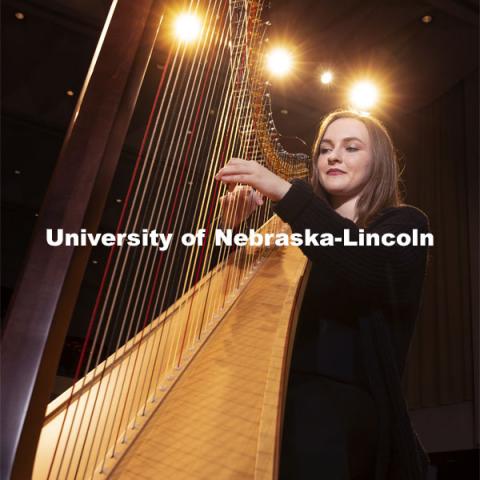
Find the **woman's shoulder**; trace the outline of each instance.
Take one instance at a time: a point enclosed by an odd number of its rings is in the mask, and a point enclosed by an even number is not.
[[[371,222],[370,227],[377,226],[380,224],[386,224],[390,225],[394,224],[401,225],[410,225],[420,227],[426,227],[428,230],[429,224],[429,219],[425,212],[415,206],[407,204],[400,204],[402,205],[382,209],[375,217],[373,221]]]

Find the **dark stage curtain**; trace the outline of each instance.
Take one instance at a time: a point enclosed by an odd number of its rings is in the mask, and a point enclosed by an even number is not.
[[[405,166],[406,202],[417,206],[428,213],[436,244],[431,250],[423,304],[406,371],[405,384],[410,408],[436,407],[474,401],[475,377],[478,373],[478,284],[478,163],[478,72],[474,72],[438,99],[414,113],[402,116],[392,129],[396,143],[404,159]]]

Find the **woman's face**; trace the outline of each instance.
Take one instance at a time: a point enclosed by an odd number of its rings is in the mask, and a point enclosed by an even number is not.
[[[329,195],[343,197],[353,197],[360,194],[368,179],[372,164],[371,146],[368,131],[363,122],[353,118],[341,118],[332,122],[327,128],[321,142],[317,161],[320,183]]]

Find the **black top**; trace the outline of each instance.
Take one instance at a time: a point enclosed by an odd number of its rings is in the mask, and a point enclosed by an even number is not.
[[[343,382],[355,384],[371,391],[386,422],[390,424],[393,415],[395,425],[403,429],[404,440],[412,448],[396,447],[410,452],[414,456],[413,436],[401,391],[400,380],[419,308],[426,268],[427,247],[413,246],[346,246],[338,242],[333,246],[300,246],[301,250],[313,263],[299,319],[292,358],[292,371],[317,373]],[[358,240],[361,231],[354,222],[341,216],[324,200],[315,195],[310,184],[294,178],[291,189],[272,209],[291,226],[292,232],[304,235],[307,228],[313,233],[331,233],[336,237],[343,237],[344,230],[349,229],[351,240]],[[423,212],[411,205],[383,209],[363,232],[410,234],[416,228],[419,234],[429,232],[428,218]],[[382,468],[388,468],[384,465],[379,467],[376,478],[383,478]],[[408,478],[421,478],[412,473]]]

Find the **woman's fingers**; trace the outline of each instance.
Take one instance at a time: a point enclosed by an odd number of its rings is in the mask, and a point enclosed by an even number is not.
[[[264,201],[263,200],[263,195],[259,194],[258,192],[254,192],[254,197],[255,203],[259,206],[263,205]]]
[[[219,170],[215,176],[217,180],[226,175],[241,174],[249,174],[253,173],[259,164],[254,161],[245,161],[247,160],[233,158],[223,167]]]
[[[250,165],[228,165],[219,170],[220,171],[216,174],[215,179],[227,184],[232,184],[241,183],[256,187],[256,177],[254,167]],[[254,162],[252,162],[244,162],[250,164]]]
[[[217,171],[219,172],[215,175],[215,179],[219,180],[223,180],[224,177],[230,175],[252,175],[253,171],[252,167],[243,165],[228,165]]]
[[[233,159],[216,174],[215,179],[221,181],[228,185],[245,184],[254,188],[260,193],[265,195],[269,198],[278,200],[283,195],[290,184],[276,175],[265,167],[254,161],[248,161],[240,159]],[[263,199],[253,198],[254,202],[258,205],[263,204]],[[229,190],[232,191],[233,189],[230,185]]]
[[[229,175],[224,175],[219,178],[219,180],[223,182],[228,184],[249,183],[249,176],[245,174],[227,174]]]
[[[219,198],[222,204],[226,202],[226,203],[237,202],[243,202],[250,198],[252,193],[255,193],[251,187],[247,185],[228,184],[229,192]]]
[[[215,179],[227,184],[229,191],[235,191],[235,185],[240,183],[248,185],[254,188],[262,195],[264,195],[273,201],[277,201],[281,199],[289,189],[291,185],[288,181],[278,176],[265,167],[254,161],[249,161],[234,158],[215,175]],[[263,198],[255,198],[254,196],[253,201],[258,205],[263,204]]]
[[[237,185],[235,188],[234,194],[235,194],[239,197],[237,198],[243,199],[248,198],[253,190],[249,185]]]

